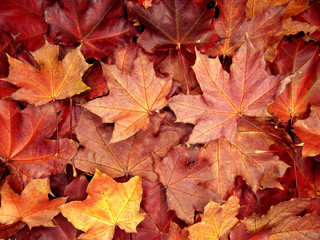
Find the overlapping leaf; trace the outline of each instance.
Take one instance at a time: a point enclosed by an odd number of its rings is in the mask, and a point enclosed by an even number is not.
[[[53,227],[54,225],[52,221],[53,217],[59,213],[58,205],[59,206],[66,202],[66,198],[59,198],[49,201],[48,196],[51,192],[49,184],[48,179],[37,179],[35,180],[31,180],[30,182],[23,191],[20,195],[16,194],[10,187],[7,182],[4,183],[1,189],[0,223],[8,225],[12,224],[19,221],[22,221],[28,225],[30,229],[35,226],[40,226]]]
[[[8,100],[0,100],[0,119],[2,124],[0,126],[0,154],[1,160],[5,162],[11,174],[17,174],[25,185],[31,178],[43,178],[63,171],[66,165],[75,154],[78,145],[73,140],[67,139],[59,139],[59,152],[57,152],[57,144],[56,140],[47,140],[55,130],[55,123],[56,119],[53,106],[47,105],[40,107],[35,107],[30,105],[21,112],[16,102]]]
[[[211,4],[209,0],[199,1],[162,0],[147,9],[146,9],[141,5],[132,1],[128,1],[127,5],[129,17],[133,20],[138,20],[140,25],[145,25],[146,27],[145,31],[139,36],[138,41],[146,51],[151,52],[162,50],[166,50],[170,48],[178,49],[182,45],[193,51],[194,46],[203,51],[212,46],[217,40],[217,36],[214,32],[211,26],[214,8],[207,8],[207,4]]]
[[[50,26],[49,38],[57,41],[65,45],[71,45],[75,43],[82,43],[81,50],[86,58],[95,58],[100,59],[113,52],[114,48],[117,43],[123,43],[125,39],[131,36],[135,31],[132,25],[122,17],[123,2],[116,0],[107,1],[103,0],[94,1],[80,0],[65,0],[60,2],[56,2],[52,7],[47,8],[45,17],[46,21]]]
[[[83,201],[75,201],[62,205],[60,209],[63,215],[77,228],[85,232],[79,238],[86,239],[91,239],[112,240],[116,225],[127,232],[136,232],[136,227],[144,218],[144,213],[139,213],[141,198],[142,200],[142,192],[141,177],[135,177],[124,183],[117,183],[111,178],[103,174],[98,170],[97,170],[87,189],[88,197]]]
[[[80,149],[74,158],[75,166],[80,169],[87,172],[94,173],[96,167],[101,171],[114,178],[125,176],[135,176],[139,175],[153,181],[157,179],[157,175],[154,171],[153,164],[154,159],[164,157],[171,147],[178,145],[184,136],[189,132],[187,128],[181,128],[178,126],[175,128],[160,126],[163,121],[163,116],[157,114],[151,118],[149,127],[144,131],[140,132],[128,139],[115,143],[109,143],[112,135],[113,127],[110,125],[102,124],[100,119],[96,116],[88,112],[84,112],[78,125],[75,131],[79,140],[86,148]]]
[[[116,65],[111,65],[103,64],[103,69],[104,75],[107,79],[110,92],[108,96],[93,100],[83,105],[85,108],[101,117],[104,123],[115,123],[115,128],[110,142],[113,143],[129,138],[141,129],[147,129],[150,121],[150,116],[152,112],[162,109],[167,103],[166,97],[170,90],[172,81],[170,78],[162,78],[156,77],[152,64],[144,54],[140,52],[137,59],[135,60],[133,69],[129,72],[123,71],[127,63],[126,55],[119,50],[116,54]]]
[[[196,74],[198,81],[203,92],[202,96],[195,96],[181,95],[173,97],[170,102],[169,106],[175,113],[179,122],[185,122],[195,124],[195,127],[189,139],[190,144],[200,143],[204,143],[224,136],[231,143],[237,130],[237,121],[242,115],[263,117],[266,116],[265,110],[268,104],[272,102],[277,95],[283,90],[289,79],[282,76],[270,76],[265,70],[265,63],[263,54],[256,50],[248,39],[239,50],[234,57],[230,75],[222,69],[221,65],[218,59],[211,59],[206,56],[202,55],[198,52],[196,63],[193,68]]]
[[[33,55],[40,67],[40,71],[38,71],[30,65],[9,56],[10,72],[8,78],[1,79],[12,83],[21,88],[11,96],[16,100],[25,101],[32,104],[38,105],[42,105],[51,101],[54,100],[64,99],[80,93],[89,88],[82,82],[81,76],[89,66],[86,62],[78,48],[69,53],[60,63],[58,60],[58,54],[59,56],[58,46],[52,45],[46,42],[42,48],[33,53]]]

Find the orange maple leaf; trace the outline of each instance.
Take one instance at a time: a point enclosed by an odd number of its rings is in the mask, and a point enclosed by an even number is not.
[[[166,97],[170,90],[172,83],[171,78],[160,78],[156,77],[153,67],[153,63],[149,61],[145,55],[139,52],[137,59],[135,60],[133,69],[129,72],[123,71],[124,66],[126,66],[126,54],[119,54],[120,49],[116,53],[117,65],[109,65],[103,64],[103,69],[104,75],[107,79],[110,92],[108,96],[93,100],[85,104],[84,107],[101,117],[104,123],[115,123],[115,128],[110,143],[117,142],[129,138],[141,129],[145,130],[149,124],[149,117],[152,111],[161,110],[167,103]]]
[[[38,226],[53,227],[55,226],[52,221],[53,217],[57,215],[60,211],[59,212],[58,206],[62,205],[66,200],[68,198],[57,198],[49,201],[48,194],[52,194],[50,189],[49,180],[47,179],[34,179],[29,181],[30,182],[22,192],[21,195],[16,194],[10,187],[6,181],[1,189],[0,223],[8,225],[12,224],[19,221],[22,221],[28,225],[30,229],[33,227]]]
[[[15,100],[25,101],[31,104],[42,105],[53,100],[58,100],[73,96],[89,89],[82,81],[81,77],[85,71],[90,66],[86,62],[80,51],[80,48],[77,48],[68,53],[64,59],[60,62],[58,61],[59,51],[59,46],[45,42],[44,46],[32,54],[40,67],[40,71],[36,71],[34,67],[28,64],[8,56],[10,66],[8,78],[2,79],[3,80],[12,83],[21,88],[11,95]]]
[[[188,227],[189,235],[189,240],[217,240],[229,231],[238,221],[236,217],[240,208],[239,203],[239,199],[235,196],[231,196],[226,203],[225,202],[222,206],[218,203],[211,201],[205,206],[204,210],[204,214],[201,215],[201,222]]]
[[[85,232],[79,237],[82,239],[112,240],[116,225],[127,232],[136,232],[136,227],[144,218],[145,214],[139,213],[141,198],[142,200],[142,186],[141,177],[136,176],[125,183],[118,183],[111,178],[97,170],[95,174],[88,186],[87,190],[88,196],[84,201],[75,201],[62,205],[60,209],[63,215],[77,228]]]

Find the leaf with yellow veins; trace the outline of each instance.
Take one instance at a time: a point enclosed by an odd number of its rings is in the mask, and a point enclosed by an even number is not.
[[[83,83],[81,78],[83,74],[89,66],[86,62],[80,51],[80,48],[77,48],[68,53],[62,61],[58,61],[59,50],[59,46],[46,42],[43,47],[33,53],[34,58],[40,67],[40,71],[38,71],[32,66],[30,64],[24,63],[12,57],[8,56],[10,66],[8,78],[2,79],[13,84],[21,88],[11,95],[13,99],[21,101],[25,101],[31,104],[42,105],[54,100],[64,99],[81,93],[89,88]]]
[[[80,239],[112,240],[116,225],[127,232],[136,232],[136,226],[144,219],[145,213],[139,213],[141,198],[142,200],[142,184],[141,177],[136,176],[125,183],[118,183],[111,178],[97,170],[87,189],[88,197],[83,201],[74,201],[66,204],[60,207],[62,214],[77,228],[85,232],[85,233],[80,236]]]
[[[189,240],[218,240],[222,236],[228,232],[238,221],[236,217],[240,208],[239,203],[239,199],[235,196],[231,196],[226,203],[221,206],[220,204],[211,201],[207,204],[201,217],[201,222],[195,224],[189,227],[188,226],[189,236]]]

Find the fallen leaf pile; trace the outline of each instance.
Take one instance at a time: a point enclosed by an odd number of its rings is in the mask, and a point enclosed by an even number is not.
[[[20,240],[49,239],[69,240],[76,239],[111,240],[189,240],[320,239],[320,2],[316,0],[125,0],[7,0],[0,3],[0,238]]]

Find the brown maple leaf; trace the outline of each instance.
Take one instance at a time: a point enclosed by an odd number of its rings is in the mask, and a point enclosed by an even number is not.
[[[88,89],[88,88],[82,81],[81,76],[89,66],[82,55],[78,47],[66,55],[66,56],[60,63],[58,60],[59,50],[59,46],[46,42],[41,48],[33,53],[34,58],[40,67],[40,71],[37,71],[34,67],[29,64],[8,56],[10,65],[8,78],[2,79],[3,80],[14,84],[21,88],[11,95],[14,100],[25,101],[31,104],[42,105],[54,100],[64,99],[80,93]]]
[[[134,62],[134,68],[129,72],[122,70],[126,64],[126,55],[116,53],[116,65],[111,65],[103,64],[103,69],[104,75],[107,79],[110,92],[108,96],[93,100],[83,105],[85,108],[101,117],[104,123],[115,123],[115,128],[110,143],[114,143],[129,138],[141,129],[145,130],[148,126],[152,112],[162,109],[167,103],[166,97],[170,90],[172,82],[171,78],[160,78],[156,77],[152,64],[144,54],[140,51],[138,56]]]
[[[282,91],[290,79],[283,76],[270,76],[265,70],[265,66],[264,55],[255,49],[248,39],[234,56],[230,75],[222,69],[219,59],[211,59],[197,52],[197,59],[193,68],[195,72],[203,94],[199,96],[180,95],[172,98],[169,104],[170,108],[174,111],[177,117],[177,121],[181,122],[192,123],[195,127],[189,139],[189,143],[193,144],[198,143],[204,143],[224,136],[231,143],[237,130],[237,120],[245,115],[262,117],[266,115],[266,106],[273,101],[276,96]]]
[[[235,196],[231,196],[228,201],[221,205],[212,201],[211,201],[205,206],[203,215],[201,213],[201,222],[196,223],[188,228],[189,234],[189,240],[195,240],[202,239],[219,240],[224,235],[239,221],[236,217],[240,208],[239,203],[239,199]]]
[[[87,172],[94,173],[96,168],[113,178],[125,176],[142,176],[154,182],[158,177],[154,170],[153,165],[154,159],[164,157],[171,147],[178,145],[184,136],[190,132],[188,126],[179,127],[177,124],[175,128],[171,128],[164,126],[160,126],[163,121],[163,116],[156,114],[150,118],[150,123],[148,129],[139,132],[134,136],[122,141],[115,143],[109,143],[113,130],[113,126],[101,123],[99,118],[89,112],[84,112],[75,131],[79,140],[86,147],[83,149],[79,149],[74,159],[75,166],[79,169]]]
[[[178,217],[189,224],[194,222],[194,211],[196,210],[201,211],[206,204],[212,199],[219,200],[217,196],[209,191],[205,183],[209,179],[210,169],[209,163],[203,160],[199,160],[191,164],[188,164],[195,159],[187,159],[192,157],[192,155],[188,153],[188,148],[183,146],[179,146],[172,149],[162,161],[158,160],[155,161],[155,172],[158,173],[160,182],[165,186],[168,204],[168,208],[175,211]]]
[[[56,114],[52,105],[48,104],[38,107],[28,105],[22,112],[17,103],[11,100],[4,100],[0,99],[0,119],[2,124],[0,126],[0,159],[5,162],[11,174],[16,174],[22,181],[25,185],[32,178],[42,178],[62,172],[67,164],[75,154],[78,146],[78,144],[72,140],[68,139],[59,139],[59,153],[56,152],[56,140],[48,140],[55,130],[56,122]]]
[[[48,194],[52,194],[50,189],[49,180],[47,179],[33,179],[27,185],[20,195],[16,194],[10,187],[6,181],[1,189],[0,223],[7,225],[22,221],[28,225],[30,229],[35,226],[39,226],[54,227],[52,220],[54,216],[60,212],[58,206],[62,205],[66,200],[68,198],[57,198],[49,201]]]
[[[116,225],[127,232],[136,232],[136,227],[144,218],[145,214],[139,213],[141,198],[142,200],[142,190],[141,177],[136,176],[125,183],[118,183],[111,178],[97,170],[95,174],[88,186],[87,190],[88,196],[84,201],[75,201],[62,205],[60,209],[62,213],[76,228],[85,232],[79,238],[86,239],[91,239],[112,240]]]

